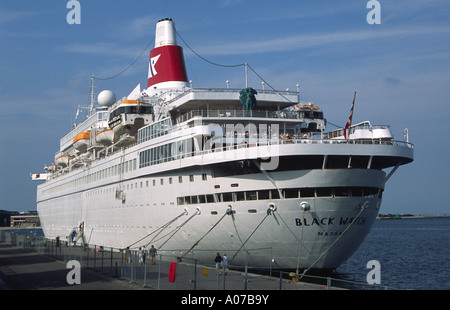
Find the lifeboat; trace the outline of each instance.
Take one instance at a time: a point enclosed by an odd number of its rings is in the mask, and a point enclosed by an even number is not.
[[[307,104],[301,105],[303,104],[298,104],[297,106],[296,104],[296,109],[299,110],[315,110],[319,111],[320,109],[319,107],[311,104]]]
[[[47,172],[55,172],[57,170],[57,166],[54,164],[53,164],[49,165],[49,166],[45,168]]]
[[[73,145],[76,150],[80,152],[84,152],[86,151],[89,144],[90,131],[86,131],[88,132],[82,132],[76,135],[73,140]]]
[[[123,99],[121,103],[124,104],[137,104],[140,102],[137,100],[133,100],[125,99],[124,101]]]
[[[113,133],[111,129],[105,129],[105,130],[98,132],[95,136],[95,142],[104,145],[109,145],[112,143],[113,139]]]
[[[67,155],[62,155],[55,158],[55,164],[63,168],[68,166],[70,161],[73,159],[73,156]]]

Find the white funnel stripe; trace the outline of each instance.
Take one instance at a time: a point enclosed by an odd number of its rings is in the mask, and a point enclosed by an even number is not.
[[[157,62],[161,55],[162,54],[160,54],[156,56],[151,58],[149,64],[149,69],[148,76],[149,78],[155,76],[157,73],[155,66]]]
[[[158,22],[156,26],[155,44],[155,48],[158,47],[166,45],[177,45],[176,36],[175,24],[172,20],[168,19],[169,20],[163,20]]]

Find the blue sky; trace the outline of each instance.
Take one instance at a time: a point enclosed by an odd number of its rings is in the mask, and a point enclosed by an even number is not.
[[[411,142],[415,144],[415,162],[401,167],[387,183],[381,213],[450,214],[447,196],[449,189],[450,77],[450,4],[447,0],[381,0],[381,24],[369,25],[365,19],[369,11],[364,0],[328,1],[251,1],[231,0],[211,1],[137,0],[129,1],[81,0],[81,24],[68,25],[66,18],[69,11],[66,0],[31,1],[27,0],[0,1],[0,155],[0,191],[1,197],[0,210],[35,210],[36,183],[30,180],[29,173],[42,172],[44,166],[52,163],[59,146],[59,139],[71,129],[78,105],[88,106],[91,74],[101,78],[116,75],[134,61],[153,38],[157,20],[171,16],[184,40],[198,53],[214,62],[225,64],[249,63],[264,79],[277,89],[295,89],[297,83],[301,85],[301,100],[312,101],[323,109],[328,120],[343,127],[348,118],[354,91],[358,91],[353,123],[369,120],[374,124],[389,124],[396,139],[403,139],[403,129],[408,128]],[[244,68],[219,68],[202,61],[180,42],[184,48],[188,74],[195,87],[226,87],[225,81],[230,80],[230,87],[243,88],[245,84]],[[96,92],[106,89],[112,89],[118,98],[125,96],[139,83],[146,86],[148,49],[126,73],[114,79],[96,82]],[[261,82],[255,75],[249,74],[249,85],[259,89]]]

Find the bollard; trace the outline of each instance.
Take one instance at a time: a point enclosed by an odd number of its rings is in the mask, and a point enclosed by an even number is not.
[[[171,264],[170,262],[169,277],[169,282],[174,283],[176,278],[176,273],[177,263],[173,262]]]

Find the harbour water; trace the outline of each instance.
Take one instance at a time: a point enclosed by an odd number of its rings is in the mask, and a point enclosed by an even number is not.
[[[334,272],[333,277],[359,282],[366,282],[367,274],[373,269],[365,267],[370,260],[377,260],[380,264],[381,284],[393,289],[436,290],[450,290],[450,217],[442,218],[421,218],[377,220],[368,236],[357,252]]]

